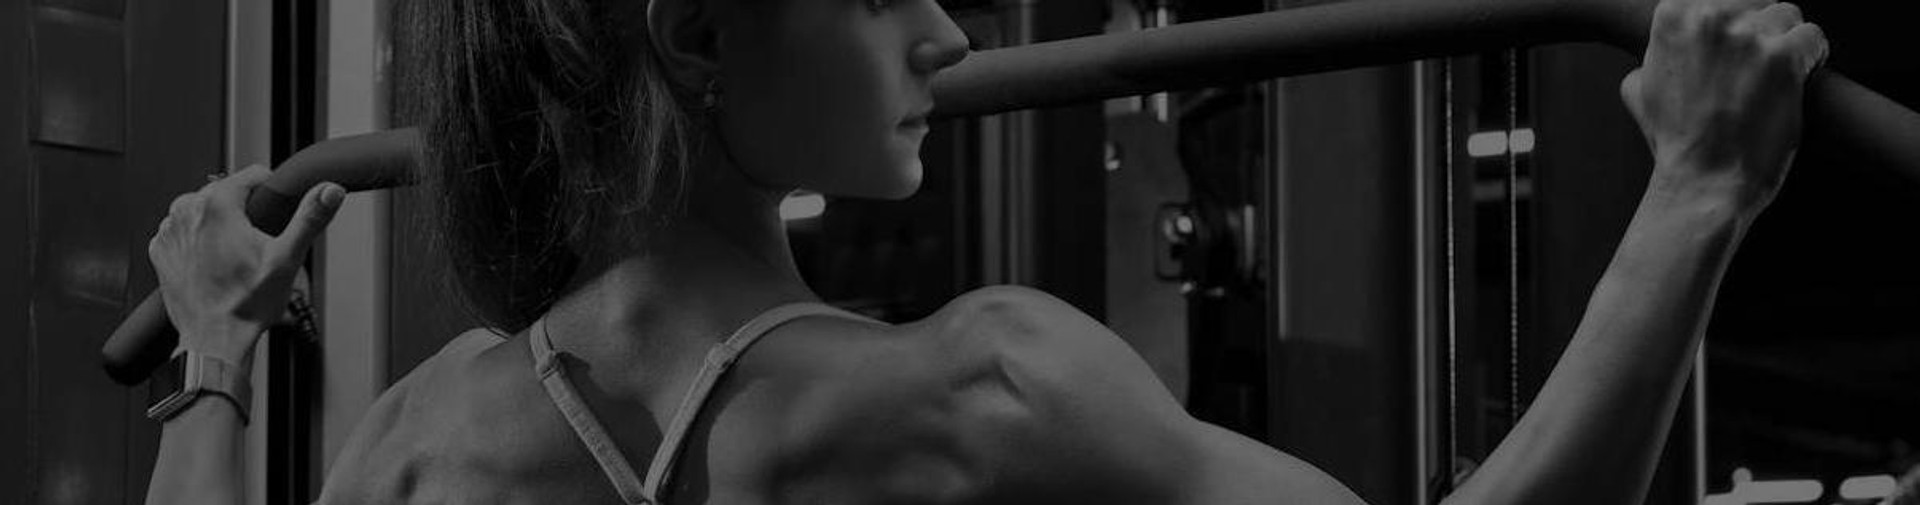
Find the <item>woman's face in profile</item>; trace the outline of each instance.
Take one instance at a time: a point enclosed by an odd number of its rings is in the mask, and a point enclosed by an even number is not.
[[[965,56],[969,40],[933,0],[746,0],[751,5],[737,11],[719,45],[722,94],[717,123],[730,151],[749,176],[763,183],[805,188],[833,195],[875,198],[905,198],[916,190],[923,174],[918,150],[927,131],[925,116],[932,107],[931,82],[937,73]]]

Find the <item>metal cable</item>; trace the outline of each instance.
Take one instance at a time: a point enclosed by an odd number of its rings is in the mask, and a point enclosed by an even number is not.
[[[1507,164],[1506,187],[1508,227],[1508,327],[1509,333],[1508,360],[1509,404],[1510,428],[1516,426],[1521,415],[1521,395],[1519,383],[1520,309],[1520,291],[1519,196],[1519,178],[1518,155],[1514,140],[1518,132],[1518,48],[1510,48],[1506,51],[1507,133]]]
[[[1444,147],[1442,156],[1444,205],[1443,218],[1445,249],[1444,255],[1446,294],[1446,405],[1447,415],[1446,434],[1448,449],[1442,460],[1446,487],[1451,490],[1456,472],[1455,459],[1459,453],[1457,426],[1458,421],[1457,374],[1458,335],[1457,330],[1458,317],[1456,255],[1455,150],[1453,63],[1452,59],[1444,59],[1441,68]]]

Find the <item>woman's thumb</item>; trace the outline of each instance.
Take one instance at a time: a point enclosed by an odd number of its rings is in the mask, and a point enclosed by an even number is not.
[[[340,185],[324,181],[308,191],[291,220],[283,232],[271,241],[268,247],[269,261],[278,266],[289,266],[300,261],[316,237],[323,232],[344,200],[346,192]]]

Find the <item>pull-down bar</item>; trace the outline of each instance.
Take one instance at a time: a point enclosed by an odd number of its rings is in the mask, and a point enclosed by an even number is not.
[[[1600,42],[1637,55],[1644,51],[1655,0],[1375,0],[1335,3],[1177,25],[1135,32],[1078,38],[982,52],[945,73],[935,84],[936,117],[966,116],[1244,82],[1471,53],[1509,47],[1575,42]],[[1820,69],[1811,77],[1806,94],[1806,131],[1877,165],[1888,165],[1920,181],[1920,115],[1834,72]]]
[[[1308,7],[1124,33],[1078,38],[981,52],[946,72],[935,82],[936,118],[952,118],[1377,65],[1511,47],[1570,42],[1602,42],[1637,55],[1645,48],[1654,0],[1365,0]],[[318,181],[334,181],[353,191],[408,185],[419,140],[413,129],[400,129],[320,142],[289,158],[248,200],[248,216],[264,231],[284,228],[302,195]],[[1836,73],[1822,70],[1814,75],[1807,91],[1807,132],[1832,139],[1832,144],[1920,179],[1920,115]],[[177,340],[157,292],[133,310],[102,348],[103,365],[116,382],[136,384],[167,358]]]

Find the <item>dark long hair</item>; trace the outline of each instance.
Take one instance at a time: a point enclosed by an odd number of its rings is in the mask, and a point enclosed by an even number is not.
[[[645,0],[414,0],[401,19],[412,19],[410,26],[396,26],[417,66],[409,80],[426,145],[425,175],[437,202],[431,217],[436,252],[443,253],[464,303],[490,326],[513,333],[531,324],[560,297],[589,254],[633,240],[636,220],[669,215],[679,202],[696,136],[694,123],[663,73],[645,35]]]

